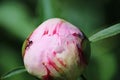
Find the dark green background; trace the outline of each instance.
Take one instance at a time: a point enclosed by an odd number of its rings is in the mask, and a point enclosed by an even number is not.
[[[0,76],[5,73],[12,69],[13,69],[19,66],[23,66],[23,63],[21,54],[21,50],[22,44],[23,42],[30,33],[40,24],[45,20],[49,18],[55,17],[59,17],[64,19],[70,22],[78,27],[89,37],[95,33],[103,29],[113,25],[113,24],[120,23],[120,0],[0,0]],[[89,64],[85,72],[86,76],[88,80],[120,80],[120,76],[119,78],[120,72],[120,34],[100,41],[91,44],[91,59]],[[29,73],[26,73],[22,74],[16,75],[5,80],[33,80],[34,78],[29,75],[27,74]]]

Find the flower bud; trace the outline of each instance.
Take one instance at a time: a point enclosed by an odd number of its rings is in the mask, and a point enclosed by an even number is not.
[[[82,73],[85,67],[87,66],[89,58],[90,52],[89,43],[88,41],[80,30],[76,27],[68,22],[58,18],[52,18],[54,19],[50,19],[44,22],[36,29],[33,32],[25,41],[23,45],[22,52],[22,54],[23,58],[25,67],[29,73],[43,80],[77,80],[77,79]],[[86,52],[86,46],[88,52]]]

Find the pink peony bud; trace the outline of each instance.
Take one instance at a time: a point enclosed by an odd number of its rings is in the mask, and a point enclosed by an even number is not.
[[[85,47],[83,44],[84,42],[85,44],[87,40],[81,31],[76,27],[68,22],[58,18],[54,18],[48,20],[43,23],[36,29],[34,31],[25,41],[23,45],[23,47],[22,54],[24,59],[24,63],[26,68],[29,73],[43,80],[55,80],[53,79],[60,80],[77,80],[77,79],[82,73],[84,69],[88,63],[89,56],[90,52],[87,53],[87,52],[84,52]],[[88,46],[88,51],[89,51],[89,44],[86,44],[87,48]]]

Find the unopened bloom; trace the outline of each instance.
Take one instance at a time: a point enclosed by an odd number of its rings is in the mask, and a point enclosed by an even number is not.
[[[91,53],[88,53],[84,52],[83,47],[84,47],[83,44],[86,39],[82,32],[76,27],[68,22],[58,18],[52,18],[54,19],[50,19],[44,22],[36,29],[33,32],[25,41],[23,47],[22,56],[23,54],[24,64],[26,68],[29,73],[34,75],[43,80],[55,80],[53,79],[60,80],[77,80],[77,79],[82,73],[88,62],[88,55]],[[89,44],[85,45],[88,46],[89,46]],[[87,57],[86,55],[87,53]]]

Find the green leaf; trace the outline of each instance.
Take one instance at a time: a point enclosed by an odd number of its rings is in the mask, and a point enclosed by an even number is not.
[[[116,35],[120,33],[120,23],[117,24],[112,26],[98,32],[90,37],[89,38],[90,41],[93,42],[101,40],[112,36]]]
[[[27,71],[26,70],[24,67],[19,67],[17,68],[16,68],[8,72],[3,75],[2,75],[0,79],[2,80],[12,76],[18,74],[19,74]]]
[[[100,76],[100,80],[112,80],[113,76],[113,74],[114,76],[117,70],[117,65],[116,58],[114,54],[115,53],[108,52],[110,53],[106,54],[100,55],[96,57],[98,62],[99,67],[99,71],[100,75],[98,76]],[[109,64],[109,68],[108,70],[108,66]]]

